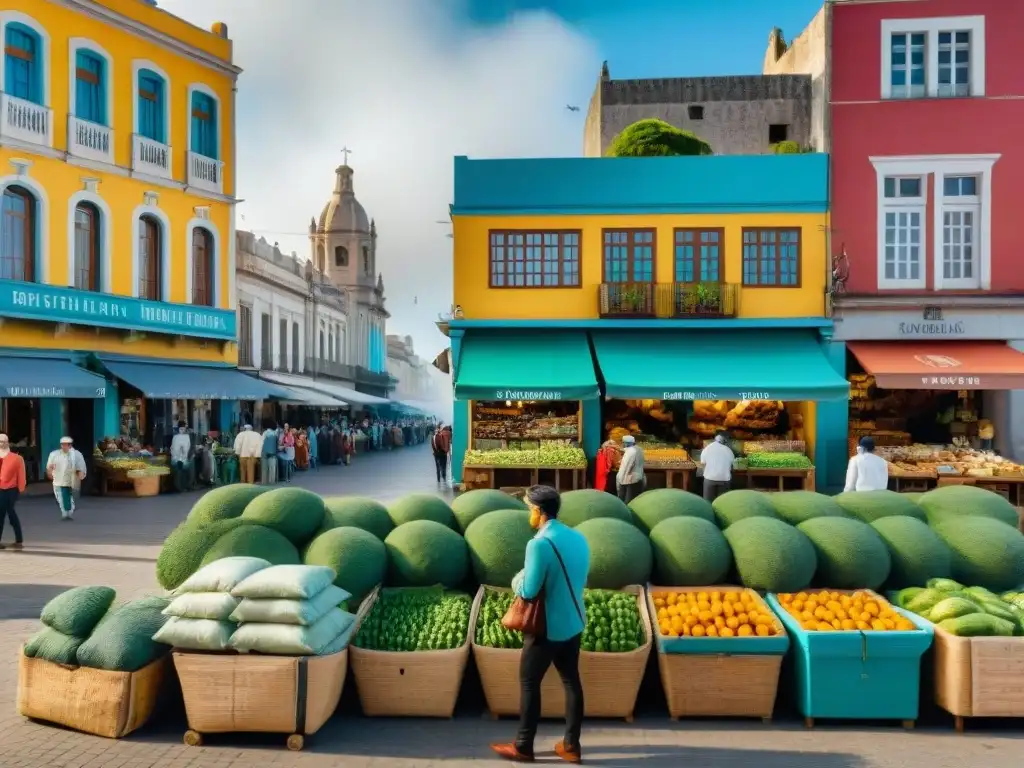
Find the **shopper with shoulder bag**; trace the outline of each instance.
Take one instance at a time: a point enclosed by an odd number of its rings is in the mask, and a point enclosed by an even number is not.
[[[545,675],[553,663],[565,688],[566,712],[566,731],[563,739],[554,746],[555,755],[568,762],[579,763],[581,759],[580,739],[584,709],[583,691],[579,670],[581,639],[585,626],[583,592],[589,572],[590,554],[589,545],[583,535],[559,522],[560,496],[554,488],[538,485],[528,489],[526,496],[531,526],[538,531],[527,547],[524,568],[511,582],[516,598],[502,622],[507,628],[524,632],[524,641],[520,664],[521,706],[519,730],[515,742],[491,745],[494,752],[504,759],[516,762],[532,762],[534,758],[534,742],[541,713],[541,687]]]

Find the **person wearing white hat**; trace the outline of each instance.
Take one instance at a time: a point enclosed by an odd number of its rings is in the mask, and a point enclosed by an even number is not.
[[[47,461],[46,470],[47,476],[52,480],[56,501],[61,512],[62,520],[72,520],[75,510],[75,492],[80,486],[81,481],[86,477],[86,466],[84,458],[73,446],[73,441],[71,437],[66,436],[61,438],[59,449],[51,452]]]
[[[252,426],[246,423],[235,439],[234,450],[239,459],[241,482],[251,484],[256,482],[256,465],[259,459],[263,444],[262,436],[253,430]]]
[[[644,456],[642,449],[636,445],[635,438],[631,435],[626,435],[621,439],[625,448],[616,478],[618,496],[627,504],[643,491],[645,485]]]

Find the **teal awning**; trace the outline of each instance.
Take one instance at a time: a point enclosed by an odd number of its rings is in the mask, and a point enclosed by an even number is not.
[[[50,358],[37,358],[18,356],[0,357],[0,398],[56,398],[91,399],[104,398],[106,394],[106,379],[77,366],[68,359]]]
[[[843,400],[849,397],[849,383],[833,369],[820,346],[816,333],[804,331],[747,330],[737,331],[593,332],[592,336],[599,366],[605,380],[607,396],[614,398],[672,400],[732,400],[755,399],[791,401]]]
[[[588,339],[584,332],[535,331],[519,333],[467,333],[462,345],[456,376],[455,398],[459,400],[543,400],[548,401],[592,399],[600,396]]]
[[[148,399],[242,400],[289,399],[288,392],[227,366],[209,366],[132,362],[127,362],[100,356],[100,360],[105,368],[118,378],[138,389]]]

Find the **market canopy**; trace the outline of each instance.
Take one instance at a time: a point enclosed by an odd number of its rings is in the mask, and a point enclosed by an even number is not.
[[[659,331],[593,332],[592,336],[600,370],[605,379],[607,397],[627,399],[683,400],[750,400],[815,401],[848,399],[849,383],[832,368],[814,334],[803,331],[758,330],[754,331]]]
[[[138,389],[147,399],[242,400],[288,399],[288,392],[227,366],[202,366],[141,362],[130,362],[100,357],[101,362],[113,375]]]
[[[523,400],[568,401],[597,398],[599,392],[594,366],[585,331],[538,331],[530,333],[467,333],[462,345],[455,385],[455,398],[459,400]]]
[[[282,403],[317,408],[347,408],[349,404],[331,396],[311,389],[301,387],[277,385],[290,396],[282,400]]]
[[[73,364],[69,359],[12,356],[0,358],[0,398],[77,398],[89,399],[104,398],[106,394],[106,379]]]
[[[983,390],[1024,389],[1024,354],[1001,342],[849,342],[848,347],[867,372],[873,375],[877,386],[884,389]]]
[[[391,402],[387,399],[375,396],[338,385],[328,383],[321,379],[317,379],[312,382],[315,389],[352,404],[364,407],[377,407],[386,406]]]

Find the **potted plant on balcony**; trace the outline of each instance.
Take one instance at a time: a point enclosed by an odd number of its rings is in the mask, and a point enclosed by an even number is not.
[[[639,314],[646,310],[647,296],[647,292],[642,285],[625,286],[619,293],[619,303],[624,313],[631,314]]]
[[[681,298],[681,305],[680,310],[682,314],[691,314],[704,315],[719,314],[721,310],[721,289],[717,283],[701,282],[689,285]]]

